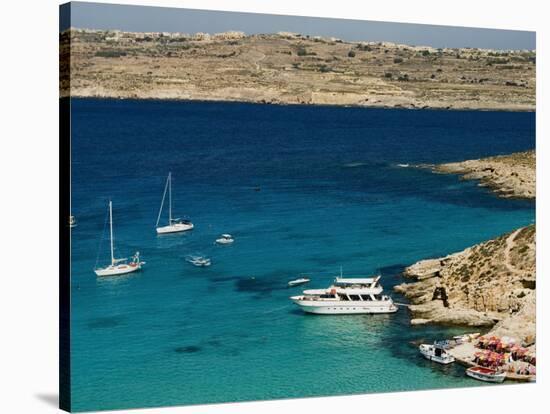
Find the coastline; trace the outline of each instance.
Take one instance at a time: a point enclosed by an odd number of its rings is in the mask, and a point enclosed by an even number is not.
[[[500,197],[507,198],[516,198],[535,199],[536,195],[536,154],[534,149],[529,151],[460,162],[442,164],[432,167],[433,171],[440,173],[460,174],[463,179],[479,181],[479,186],[488,187]]]
[[[61,91],[59,98],[62,99],[100,99],[123,100],[162,101],[187,102],[214,102],[242,104],[272,105],[279,106],[303,106],[356,108],[373,109],[389,109],[437,111],[468,111],[491,112],[536,112],[535,107],[509,107],[503,106],[488,107],[461,106],[463,107],[443,106],[420,106],[396,104],[397,105],[353,103],[348,104],[330,103],[320,103],[288,102],[276,101],[268,102],[260,100],[255,100],[239,99],[227,97],[223,98],[211,98],[201,97],[197,98],[185,97],[145,96],[141,96],[137,94],[133,96],[126,96],[118,94],[113,94],[97,95],[78,92],[72,92]]]
[[[534,353],[536,349],[536,228],[534,223],[444,257],[421,260],[406,268],[403,275],[414,281],[394,286],[394,290],[410,300],[411,325],[436,324],[461,325],[488,329],[487,336],[513,338]],[[534,150],[513,154],[439,165],[431,167],[435,172],[461,174],[463,179],[478,180],[480,186],[490,187],[500,198],[513,198],[536,199],[535,180],[536,154]],[[469,344],[461,344],[450,351],[460,364],[473,367],[477,349]],[[522,381],[532,380],[529,376],[508,371],[507,378]]]
[[[472,48],[438,48],[403,45],[386,42],[354,42],[290,33],[276,33],[260,35],[247,35],[240,32],[183,34],[179,33],[137,33],[114,30],[90,30],[72,28],[60,34],[60,95],[78,97],[186,100],[201,101],[244,102],[269,104],[327,105],[382,108],[507,111],[534,111],[536,107],[535,94],[536,83],[535,50],[504,51]]]
[[[414,281],[395,286],[394,290],[404,295],[412,303],[409,307],[412,317],[411,324],[416,325],[434,323],[491,328],[490,333],[512,336],[529,343],[533,342],[536,333],[534,316],[536,283],[535,274],[535,225],[529,225],[491,240],[478,244],[456,253],[440,258],[422,260],[406,268],[403,276]]]

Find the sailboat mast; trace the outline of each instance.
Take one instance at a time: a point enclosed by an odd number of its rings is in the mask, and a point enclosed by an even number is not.
[[[111,260],[111,264],[114,265],[115,263],[114,253],[113,230],[112,210],[112,202],[110,199],[109,204],[109,208],[110,228],[110,244]]]
[[[169,172],[169,177],[168,175],[169,181],[169,225],[173,224],[172,223],[172,198],[171,193],[172,195],[171,186],[171,172]]]
[[[155,227],[158,227],[162,213],[167,190],[170,182],[170,173],[167,179],[164,190],[160,208]]]

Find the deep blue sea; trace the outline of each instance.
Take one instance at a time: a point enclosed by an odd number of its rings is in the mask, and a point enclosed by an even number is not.
[[[78,411],[413,390],[480,385],[457,366],[444,367],[422,360],[414,343],[447,337],[465,329],[437,327],[410,327],[406,308],[393,315],[319,316],[302,314],[287,298],[301,288],[287,289],[287,282],[303,273],[311,275],[310,287],[327,287],[342,267],[345,276],[366,275],[380,271],[386,291],[402,281],[402,267],[421,259],[449,254],[534,221],[535,207],[533,202],[500,199],[473,182],[460,180],[457,176],[436,174],[414,165],[469,159],[530,149],[535,147],[535,113],[368,109],[336,107],[280,106],[229,103],[72,99],[72,211],[79,224],[72,231],[72,408]],[[109,199],[113,200],[115,240],[118,256],[127,257],[138,249],[146,263],[143,271],[127,277],[97,278],[93,272],[98,256],[100,265],[108,262],[108,239],[102,239]],[[196,229],[184,234],[157,236],[154,228],[168,171],[173,175],[174,215],[191,219]],[[203,254],[213,259],[211,268],[195,268],[184,260],[188,254]],[[237,241],[229,247],[213,244],[220,233],[232,233]]]

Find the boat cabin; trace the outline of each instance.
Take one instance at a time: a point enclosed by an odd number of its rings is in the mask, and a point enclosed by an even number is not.
[[[389,300],[389,297],[378,293],[373,293],[372,289],[340,289],[333,287],[326,289],[316,289],[306,290],[303,292],[305,300],[324,300],[347,301],[363,301],[368,302]]]
[[[179,218],[173,218],[169,220],[170,222],[170,224],[191,224],[191,222],[192,221]]]
[[[372,289],[381,288],[379,281],[381,277],[379,276],[372,278],[345,278],[337,277],[334,282],[333,286],[348,289]]]

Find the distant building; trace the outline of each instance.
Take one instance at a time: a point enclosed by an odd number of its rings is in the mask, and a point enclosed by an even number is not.
[[[229,31],[221,33],[216,33],[213,37],[214,39],[219,40],[237,40],[246,37],[245,33],[241,31]]]
[[[209,41],[211,40],[211,36],[209,33],[205,33],[199,32],[191,36],[192,40],[201,41]]]

